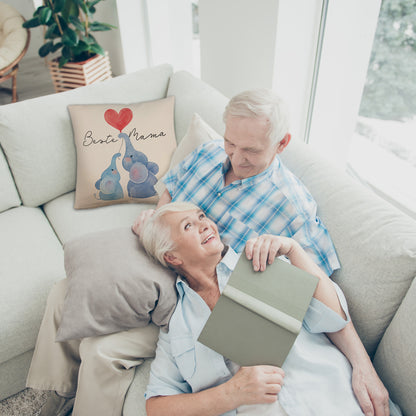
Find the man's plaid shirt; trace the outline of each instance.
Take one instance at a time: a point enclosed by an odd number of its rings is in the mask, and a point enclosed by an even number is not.
[[[327,230],[316,214],[316,203],[304,185],[283,165],[278,157],[265,171],[253,177],[235,181],[224,188],[224,176],[230,166],[230,162],[224,150],[222,141],[215,140],[201,145],[179,164],[170,170],[162,179],[174,201],[189,201],[200,207],[217,225],[223,242],[229,245],[237,252],[242,252],[247,239],[264,234],[280,235],[293,238],[298,241],[320,267],[330,276],[339,265],[334,247]]]

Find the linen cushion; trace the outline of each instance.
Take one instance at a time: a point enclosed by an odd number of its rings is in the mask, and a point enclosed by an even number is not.
[[[370,356],[374,355],[376,347],[397,310],[416,273],[416,243],[415,234],[416,228],[413,220],[354,180],[332,163],[319,156],[310,145],[291,143],[282,154],[282,159],[288,168],[302,180],[317,202],[318,214],[326,226],[334,243],[342,267],[331,276],[340,286],[346,295],[352,320]]]
[[[49,291],[53,283],[65,277],[65,271],[63,265],[63,252],[62,247],[54,232],[40,208],[35,208],[20,206],[1,213],[0,218],[0,251],[1,255],[0,268],[0,280],[1,284],[0,297],[0,364],[30,350],[34,347],[43,314],[44,308]]]
[[[6,105],[0,106],[0,142],[6,155],[22,201],[27,206],[38,206],[75,189],[76,165],[76,156],[70,119],[67,106],[73,104],[118,103],[128,103],[160,99],[165,97],[172,68],[169,64],[142,70],[69,91]]]
[[[73,209],[75,195],[75,191],[61,196],[51,201],[43,206],[44,211],[53,228],[62,244],[87,234],[124,227],[130,227],[134,222],[141,211],[154,206],[147,204],[117,204],[111,205],[97,209],[91,209],[77,210]]]
[[[68,280],[68,292],[65,298],[62,320],[57,335],[57,341],[102,335],[138,327],[146,326],[150,322],[165,328],[176,305],[177,295],[175,285],[176,278],[175,273],[155,263],[147,256],[138,239],[129,228],[118,228],[89,234],[66,243],[64,247],[65,267]]]
[[[200,145],[210,140],[222,139],[222,136],[219,134],[203,120],[199,114],[195,113],[192,117],[190,124],[186,133],[182,140],[180,142],[171,159],[170,168],[174,167],[179,163],[195,149]]]
[[[374,365],[390,394],[393,401],[400,404],[401,409],[405,415],[409,415],[414,414],[416,407],[416,397],[414,393],[416,390],[416,362],[414,359],[414,353],[416,349],[416,276],[412,284],[380,343],[374,358]]]
[[[200,145],[210,140],[222,139],[222,136],[220,135],[211,127],[196,113],[194,113],[185,135],[178,145],[172,157],[169,169],[171,169],[179,163],[195,149]],[[162,195],[166,188],[162,181],[159,181],[155,186],[159,195]]]
[[[174,128],[174,97],[169,97],[164,99],[127,105],[113,104],[81,105],[70,105],[68,109],[71,117],[77,154],[77,169],[76,194],[74,208],[92,208],[116,203],[137,202],[156,203],[158,198],[154,187],[160,177],[167,171],[176,143]]]

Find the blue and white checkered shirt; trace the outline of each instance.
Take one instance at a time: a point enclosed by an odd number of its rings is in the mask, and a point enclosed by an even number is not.
[[[304,185],[283,165],[278,157],[264,172],[249,178],[235,181],[224,187],[224,177],[230,166],[230,162],[225,153],[222,140],[215,140],[201,145],[180,163],[169,171],[162,179],[174,201],[189,201],[200,207],[217,225],[224,243],[231,246],[236,252],[242,252],[248,239],[264,234],[270,234],[291,237],[298,241],[320,267],[329,275],[338,268],[339,264],[334,247],[327,230],[316,214],[316,203]]]

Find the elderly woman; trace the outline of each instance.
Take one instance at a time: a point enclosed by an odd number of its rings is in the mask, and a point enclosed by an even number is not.
[[[262,270],[278,256],[286,256],[292,264],[317,276],[319,282],[304,320],[302,329],[282,368],[266,365],[241,367],[196,341],[238,260],[238,255],[222,243],[216,226],[202,211],[192,204],[182,202],[163,205],[143,225],[141,240],[147,252],[162,264],[176,270],[179,275],[177,280],[178,304],[170,322],[168,334],[161,331],[146,393],[146,407],[148,415],[233,415],[237,414],[264,415],[364,415],[351,387],[351,366],[343,354],[330,342],[324,333],[341,331],[350,320],[345,299],[341,291],[309,257],[295,240],[289,238],[266,235],[248,241],[245,251],[255,270]],[[377,409],[376,415],[389,415],[389,406],[386,402],[385,409]]]

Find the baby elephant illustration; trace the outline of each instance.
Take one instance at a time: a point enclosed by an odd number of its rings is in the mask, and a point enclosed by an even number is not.
[[[153,162],[149,162],[147,156],[143,153],[134,149],[128,135],[120,132],[119,137],[125,141],[126,145],[126,151],[122,161],[122,164],[125,170],[129,172],[129,180],[127,187],[128,195],[133,198],[145,198],[153,196],[157,194],[154,186],[157,182],[156,174],[159,172],[159,166]]]
[[[117,169],[116,163],[116,159],[122,155],[119,153],[117,153],[112,156],[112,160],[109,167],[105,169],[101,175],[100,179],[95,182],[95,188],[99,190],[99,199],[104,200],[115,200],[123,198],[123,192],[122,188],[120,184],[120,175]]]

